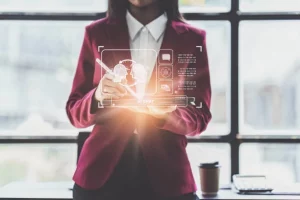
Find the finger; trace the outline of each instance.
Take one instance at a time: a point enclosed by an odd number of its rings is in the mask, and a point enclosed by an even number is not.
[[[137,112],[137,109],[135,107],[127,106],[125,108],[131,111],[136,112]]]
[[[120,97],[118,95],[114,94],[103,94],[103,98],[106,99],[120,99]]]
[[[152,106],[148,106],[148,110],[149,109],[151,113],[159,113],[159,109],[156,107]]]
[[[168,112],[172,112],[176,110],[177,109],[177,105],[173,105],[175,106],[168,106],[167,110]]]
[[[147,107],[143,106],[136,106],[138,107],[134,107],[138,110],[138,112],[144,113],[148,113],[149,111],[149,109]]]
[[[116,89],[117,91],[118,89],[118,92],[124,95],[127,93],[127,90],[124,88],[125,87],[118,84],[115,84],[115,83],[108,81],[110,82],[105,82],[103,88],[106,87],[111,87]]]
[[[127,83],[127,80],[125,79],[124,79],[120,82],[124,85],[128,84]]]
[[[151,106],[153,110],[157,111],[160,112],[158,111],[165,112],[171,112],[175,110],[176,110],[177,106],[175,105],[173,106],[163,106],[159,107],[155,106]]]
[[[111,85],[111,84],[113,81],[112,80],[113,76],[110,74],[105,74],[102,78],[99,83],[99,87],[100,85],[101,87],[106,84]]]
[[[124,86],[123,86],[120,84],[119,83],[117,87],[118,89],[121,93],[126,94],[127,92],[127,91]]]
[[[177,107],[172,106],[169,106],[165,107],[159,108],[161,111],[166,113],[174,111],[176,108]]]
[[[105,80],[103,84],[106,86],[117,88],[120,92],[121,93],[125,93],[123,94],[127,93],[127,89],[126,91],[125,87],[118,83],[114,82],[111,80]]]
[[[105,86],[107,87],[103,87],[103,91],[101,91],[105,94],[112,94],[116,95],[120,97],[123,97],[124,95],[124,94],[120,92],[117,88],[111,87]]]
[[[135,108],[130,106],[127,106],[123,107],[129,111],[137,113],[139,111]]]
[[[125,87],[118,83],[111,81],[113,80],[105,79],[103,82],[103,86],[106,87],[106,86],[111,87],[117,88],[120,92],[121,93],[126,93],[127,91],[125,88]]]
[[[114,79],[114,76],[111,74],[107,73],[101,78],[112,80]]]
[[[145,107],[139,106],[130,106],[126,107],[128,110],[139,113],[148,113],[149,110]]]
[[[109,79],[104,79],[102,84],[104,85],[102,86],[116,87],[119,85],[117,84],[111,80]]]
[[[153,106],[149,106],[149,111],[150,109],[151,113],[158,115],[163,115],[167,113],[168,111],[166,108]]]
[[[173,105],[175,106],[171,106],[173,111],[177,109],[177,105]]]

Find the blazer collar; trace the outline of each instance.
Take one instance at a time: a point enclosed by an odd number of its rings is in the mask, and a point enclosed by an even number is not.
[[[184,22],[181,22],[173,20],[168,20],[167,25],[167,29],[170,28],[174,29],[176,33],[180,35],[181,34],[188,31],[187,27],[186,27]],[[115,25],[115,28],[123,29],[123,31],[125,27],[126,28],[128,32],[127,22],[126,24],[126,19],[125,16],[123,20],[123,18],[114,18],[112,19],[108,18],[107,23],[108,25],[112,25],[113,28]]]
[[[132,15],[129,11],[127,11],[126,16],[126,20],[129,31],[130,39],[133,41],[142,29],[145,28],[149,31],[152,37],[153,37],[157,42],[163,33],[164,33],[168,19],[167,18],[167,14],[165,13],[162,14],[158,17],[146,25],[145,26],[142,24],[135,18]]]
[[[182,22],[171,20],[170,23],[171,28],[175,30],[178,35],[179,35],[188,31],[187,27],[186,26],[185,22]]]

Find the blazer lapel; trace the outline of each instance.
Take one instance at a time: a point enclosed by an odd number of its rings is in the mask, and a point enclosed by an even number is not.
[[[177,46],[174,44],[178,44],[180,38],[179,38],[181,34],[185,32],[185,29],[180,28],[180,27],[176,21],[171,21],[167,23],[166,31],[165,32],[163,41],[161,47],[161,49],[172,49]]]
[[[172,49],[173,51],[173,65],[175,65],[175,52],[179,52],[176,50],[181,47],[180,42],[181,40],[180,35],[188,30],[184,26],[180,26],[180,23],[176,21],[168,21],[167,25],[162,43],[160,50],[168,49]],[[159,71],[158,73],[159,62],[158,60],[160,56],[160,52],[158,52],[158,56],[156,60],[156,64],[151,76],[150,81],[147,87],[147,93],[154,93],[154,90],[155,92],[157,88],[158,76]]]

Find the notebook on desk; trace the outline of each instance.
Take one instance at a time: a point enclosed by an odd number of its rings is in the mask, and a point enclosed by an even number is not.
[[[284,184],[278,185],[273,186],[273,190],[269,192],[242,192],[238,191],[234,185],[232,185],[232,190],[237,193],[243,195],[299,195],[300,197],[300,183],[295,183],[291,184],[287,184],[283,185]]]
[[[271,191],[271,195],[300,195],[300,183],[293,183],[289,184],[282,184],[274,185],[273,188],[274,188],[272,192]]]

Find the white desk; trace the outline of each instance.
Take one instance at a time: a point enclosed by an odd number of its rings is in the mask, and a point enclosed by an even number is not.
[[[49,200],[53,199],[58,200],[72,200],[72,191],[69,189],[73,187],[73,182],[60,182],[38,183],[15,182],[0,188],[0,200],[5,199],[13,199],[26,200],[30,199],[43,200]],[[209,198],[207,197],[202,197],[201,192],[197,193],[200,199],[280,199],[284,200],[293,199],[300,199],[300,196],[292,195],[240,195],[235,193],[230,190],[220,190],[218,196]]]
[[[23,200],[33,199],[48,200],[52,199],[61,200],[72,200],[72,191],[69,189],[73,187],[73,182],[53,182],[39,183],[17,182],[13,182],[1,188],[0,189],[0,199],[18,199]]]
[[[206,197],[202,197],[201,193],[199,192],[197,192],[199,199],[233,199],[231,200],[240,199],[261,199],[271,199],[286,200],[295,199],[299,200],[300,198],[300,194],[299,196],[293,195],[240,195],[235,193],[230,190],[220,190],[218,194],[218,196],[211,198]]]

